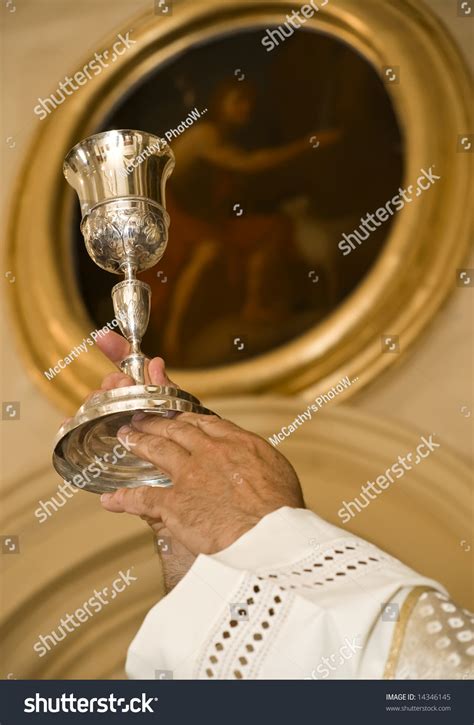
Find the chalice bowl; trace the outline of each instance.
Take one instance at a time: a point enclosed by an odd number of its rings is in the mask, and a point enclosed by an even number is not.
[[[193,395],[175,387],[150,385],[145,382],[145,356],[141,350],[141,341],[149,324],[151,288],[135,275],[156,265],[164,253],[168,239],[169,216],[165,208],[165,184],[174,167],[174,154],[163,139],[148,133],[132,130],[113,130],[91,136],[74,146],[66,156],[63,169],[66,179],[78,194],[82,214],[81,229],[89,255],[96,264],[106,271],[125,276],[112,290],[113,307],[118,326],[130,345],[129,353],[120,363],[120,369],[134,380],[134,385],[96,393],[84,403],[73,418],[68,420],[59,430],[54,444],[53,465],[61,477],[76,487],[98,493],[113,491],[121,487],[156,486],[170,486],[169,477],[150,463],[135,457],[132,446],[118,442],[117,431],[121,426],[129,424],[134,413],[143,412],[171,418],[184,411],[211,414]]]

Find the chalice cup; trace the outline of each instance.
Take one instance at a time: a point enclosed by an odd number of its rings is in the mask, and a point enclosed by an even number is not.
[[[164,253],[168,239],[169,215],[165,208],[165,184],[174,167],[174,156],[169,146],[158,136],[135,130],[113,130],[91,136],[74,146],[66,156],[63,169],[66,179],[78,194],[82,215],[81,228],[87,250],[93,261],[105,271],[125,276],[112,290],[113,307],[119,328],[130,345],[129,354],[120,362],[120,369],[134,380],[135,385],[96,393],[81,406],[74,417],[65,423],[59,430],[54,444],[53,465],[61,477],[77,487],[97,493],[110,492],[122,487],[155,486],[170,486],[169,477],[150,463],[135,457],[132,446],[118,442],[117,431],[121,426],[129,424],[134,413],[144,412],[169,418],[186,411],[204,414],[212,414],[194,396],[176,387],[145,384],[145,356],[141,350],[141,341],[148,325],[150,312],[151,288],[135,276],[156,265]]]

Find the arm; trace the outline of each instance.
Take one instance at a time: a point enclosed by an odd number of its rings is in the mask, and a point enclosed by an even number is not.
[[[172,671],[175,678],[233,679],[284,678],[324,679],[329,678],[472,678],[472,615],[451,603],[436,582],[426,579],[367,542],[325,522],[305,509],[297,476],[288,461],[264,440],[228,422],[212,417],[183,414],[174,420],[146,417],[134,421],[132,431],[118,432],[134,445],[134,453],[169,472],[175,487],[168,489],[124,489],[101,499],[106,510],[139,515],[149,523],[158,539],[171,535],[172,557],[160,548],[168,589],[179,581],[173,590],[151,609],[130,647],[126,670],[131,678],[157,678],[157,673]],[[114,361],[123,358],[125,342],[113,332],[101,341],[102,350]],[[148,364],[147,374],[154,383],[169,383],[162,360],[155,359]],[[105,388],[130,383],[121,373],[113,373],[105,382]]]
[[[292,160],[300,154],[311,149],[310,140],[310,135],[278,147],[271,147],[254,151],[245,151],[236,146],[221,141],[216,131],[210,128],[206,140],[199,152],[201,157],[216,166],[232,171],[246,173],[253,173],[268,170]],[[339,133],[335,131],[328,131],[315,134],[321,148],[329,145],[339,138]]]
[[[227,549],[212,555],[199,555],[194,565],[176,588],[150,611],[130,647],[127,662],[128,677],[139,679],[154,679],[156,670],[172,671],[174,679],[347,679],[383,677],[397,621],[381,621],[382,602],[401,608],[410,588],[420,585],[436,586],[368,543],[328,524],[309,511],[284,507],[268,515]]]

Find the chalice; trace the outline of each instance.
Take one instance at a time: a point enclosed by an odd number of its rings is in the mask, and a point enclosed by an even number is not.
[[[115,318],[122,333],[130,345],[129,354],[120,362],[120,369],[134,380],[134,385],[96,393],[81,406],[74,417],[68,420],[59,430],[54,444],[53,465],[61,477],[76,487],[97,493],[110,492],[122,487],[167,486],[171,483],[166,473],[135,456],[131,447],[118,442],[117,431],[121,426],[129,424],[133,415],[139,411],[171,418],[184,411],[211,414],[194,396],[176,387],[151,385],[145,383],[145,356],[141,350],[141,341],[149,323],[151,292],[150,286],[137,278],[137,274],[154,266],[162,257],[167,244],[170,219],[165,207],[165,184],[175,165],[173,152],[163,139],[145,132],[133,130],[113,130],[90,136],[73,147],[66,156],[63,169],[66,179],[78,195],[82,213],[81,229],[89,255],[96,264],[106,271],[125,276],[112,290],[112,296]]]

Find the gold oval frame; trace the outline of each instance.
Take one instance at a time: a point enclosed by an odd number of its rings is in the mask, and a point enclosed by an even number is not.
[[[286,345],[246,361],[210,369],[172,371],[182,385],[201,397],[274,391],[288,394],[303,391],[311,395],[326,391],[346,375],[359,381],[340,396],[345,398],[364,386],[401,356],[382,354],[381,334],[398,335],[402,354],[409,348],[456,284],[456,269],[462,266],[470,235],[470,221],[466,211],[472,191],[470,154],[457,153],[458,137],[472,129],[470,76],[460,53],[444,27],[419,0],[365,0],[339,0],[324,7],[305,26],[340,38],[361,53],[381,74],[384,66],[400,66],[400,83],[387,85],[405,138],[406,162],[405,183],[411,183],[423,168],[434,166],[442,178],[425,194],[398,213],[383,251],[361,284],[326,320]],[[50,383],[43,374],[94,329],[81,300],[73,272],[68,237],[74,197],[61,176],[63,156],[76,142],[93,132],[111,107],[133,83],[156,66],[199,42],[246,28],[279,25],[289,11],[301,8],[301,0],[227,0],[224,8],[219,0],[184,0],[167,19],[148,13],[132,20],[122,32],[132,31],[136,44],[112,66],[69,98],[40,125],[16,187],[9,224],[9,269],[15,270],[17,284],[9,286],[20,344],[28,362],[28,369],[49,397],[68,410],[73,410],[111,366],[95,349],[79,358]],[[110,47],[116,35],[106,38],[103,47]]]

